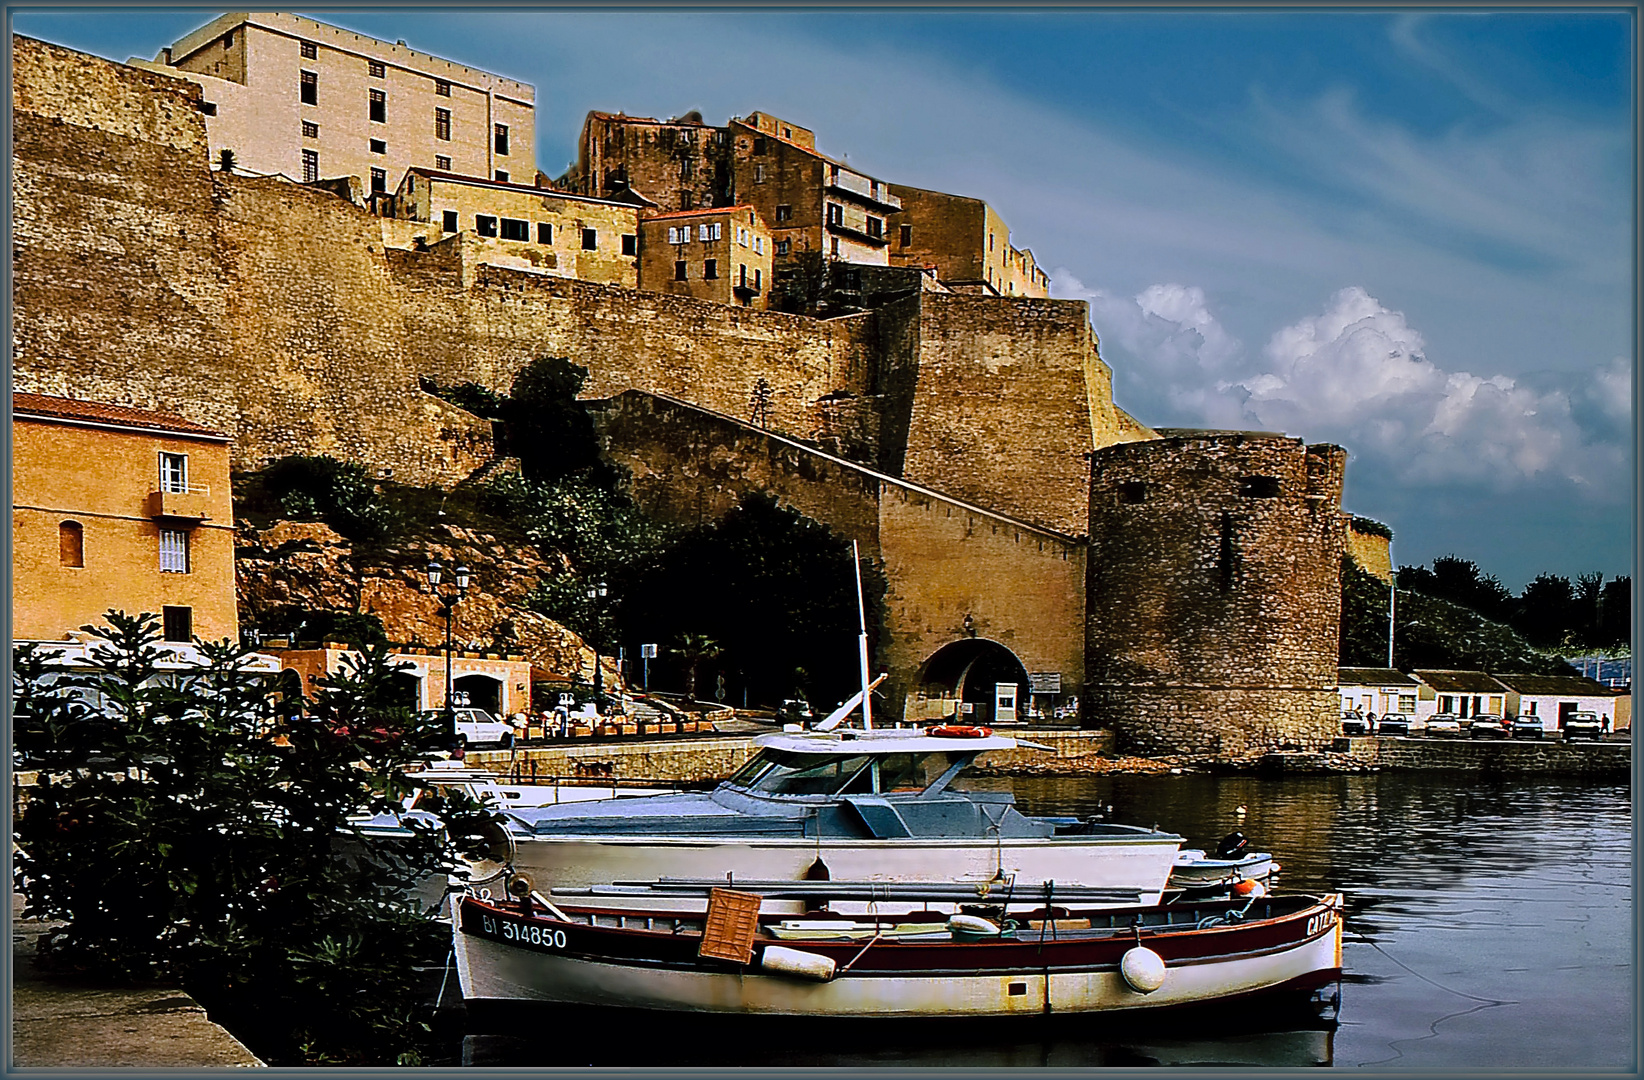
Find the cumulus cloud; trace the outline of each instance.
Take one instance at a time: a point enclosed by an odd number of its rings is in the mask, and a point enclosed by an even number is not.
[[[1115,395],[1120,404],[1154,426],[1233,427],[1283,431],[1310,440],[1342,443],[1354,454],[1358,476],[1368,484],[1434,488],[1455,485],[1498,493],[1557,483],[1607,501],[1627,500],[1631,412],[1631,365],[1622,357],[1590,370],[1544,374],[1539,380],[1448,370],[1428,357],[1422,333],[1360,286],[1341,288],[1321,311],[1275,331],[1259,356],[1252,356],[1216,319],[1201,288],[1158,283],[1129,298],[1090,288],[1064,270],[1054,276],[1057,295],[1088,300],[1106,358],[1115,367]]]

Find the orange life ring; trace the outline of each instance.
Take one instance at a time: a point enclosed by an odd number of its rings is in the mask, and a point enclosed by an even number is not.
[[[987,727],[964,726],[958,725],[938,725],[930,728],[928,734],[936,737],[959,738],[984,738],[992,735],[992,730]]]

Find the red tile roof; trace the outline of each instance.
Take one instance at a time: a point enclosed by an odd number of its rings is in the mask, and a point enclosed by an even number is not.
[[[739,211],[750,211],[754,209],[750,204],[740,204],[735,206],[702,208],[645,215],[644,220],[648,222],[657,220],[720,214],[727,214]]]
[[[173,414],[114,404],[20,392],[13,392],[12,397],[13,415],[138,428],[224,440],[230,439],[228,435]]]

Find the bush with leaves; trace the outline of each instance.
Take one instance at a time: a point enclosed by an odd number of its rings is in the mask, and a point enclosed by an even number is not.
[[[367,649],[354,669],[324,680],[309,701],[290,672],[275,677],[248,670],[247,654],[228,644],[200,643],[202,667],[167,667],[154,616],[109,612],[87,667],[65,667],[36,642],[15,649],[13,695],[19,750],[43,769],[16,823],[19,886],[27,900],[26,914],[65,921],[42,942],[43,963],[122,981],[162,980],[182,986],[259,1053],[274,1064],[412,1064],[428,1045],[415,965],[439,965],[449,945],[444,931],[411,893],[418,883],[452,865],[437,834],[416,829],[402,842],[364,844],[349,818],[389,810],[407,790],[402,771],[439,732],[398,703],[394,664],[384,648]]]
[[[321,520],[346,537],[359,541],[383,539],[399,525],[392,510],[383,501],[365,467],[323,455],[313,456],[294,455],[279,459],[246,480],[236,492],[236,501],[288,520]]]

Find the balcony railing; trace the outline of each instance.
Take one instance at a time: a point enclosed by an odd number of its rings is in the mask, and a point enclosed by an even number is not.
[[[830,175],[827,187],[838,193],[850,196],[853,200],[871,203],[887,211],[896,211],[903,208],[899,199],[888,191],[888,185],[842,170],[837,170]]]
[[[208,502],[211,491],[207,485],[185,484],[171,484],[149,494],[146,503],[146,517],[161,518],[201,521],[210,519]]]

